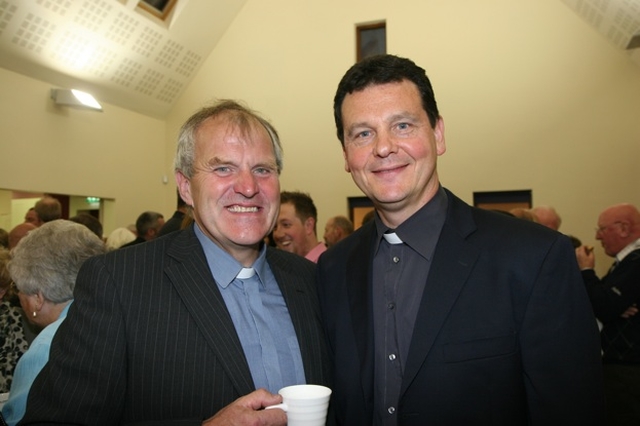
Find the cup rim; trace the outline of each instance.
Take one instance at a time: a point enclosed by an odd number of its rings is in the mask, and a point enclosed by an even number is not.
[[[316,398],[323,398],[327,397],[331,395],[332,391],[331,389],[325,386],[312,384],[302,384],[298,385],[294,385],[283,387],[277,392],[284,397],[291,399],[307,399],[311,397]],[[308,391],[301,395],[299,393],[302,388]]]

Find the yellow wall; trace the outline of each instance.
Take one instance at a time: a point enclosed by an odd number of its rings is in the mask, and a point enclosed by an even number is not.
[[[462,0],[349,0],[313,2],[294,0],[248,0],[236,19],[164,122],[107,105],[103,114],[54,110],[47,98],[50,85],[0,70],[0,127],[2,131],[0,162],[0,188],[44,191],[115,198],[116,220],[111,228],[132,223],[141,211],[151,209],[171,215],[175,203],[172,164],[178,127],[192,112],[214,98],[240,98],[272,120],[282,137],[285,153],[282,189],[309,191],[319,208],[319,234],[329,216],[348,213],[346,197],[362,195],[344,171],[341,150],[335,134],[332,113],[332,99],[339,79],[354,61],[355,24],[386,19],[388,52],[412,58],[430,75],[446,126],[448,150],[439,163],[443,184],[469,203],[474,191],[533,189],[534,203],[555,205],[563,217],[562,231],[576,235],[586,243],[596,245],[600,272],[610,264],[592,235],[598,213],[605,207],[625,200],[640,206],[640,172],[635,164],[640,156],[640,68],[580,19],[560,1]],[[161,184],[161,175],[169,174],[170,185]]]
[[[4,69],[0,69],[0,184],[0,189],[55,193],[116,199],[116,205],[108,222],[103,224],[106,232],[116,227],[134,223],[138,215],[146,210],[156,210],[170,215],[175,203],[167,208],[165,193],[169,186],[162,183],[162,175],[169,173],[165,168],[165,122],[106,104],[103,113],[56,107],[49,97],[51,84],[22,76]]]
[[[309,191],[319,208],[319,234],[329,216],[347,213],[346,197],[362,195],[344,171],[341,148],[335,134],[332,113],[332,101],[338,81],[354,62],[355,24],[384,19],[387,23],[387,52],[409,57],[425,68],[431,78],[445,123],[448,151],[440,160],[440,174],[443,184],[471,204],[473,191],[532,189],[534,204],[553,204],[563,216],[562,231],[576,235],[586,243],[596,245],[599,271],[605,270],[611,262],[598,247],[593,230],[599,212],[609,205],[625,201],[640,205],[638,158],[640,154],[640,68],[631,62],[625,52],[617,50],[559,1],[482,1],[364,0],[309,2],[294,0],[249,0],[167,120],[169,130],[176,128],[194,109],[213,97],[241,98],[271,119],[281,134],[285,151],[285,166],[282,178],[282,189]]]

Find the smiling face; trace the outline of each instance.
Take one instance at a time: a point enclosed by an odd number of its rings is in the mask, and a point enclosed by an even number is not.
[[[313,235],[312,218],[308,218],[308,220],[303,222],[301,218],[297,215],[294,204],[290,203],[283,203],[280,207],[280,211],[278,217],[276,227],[274,228],[273,237],[277,247],[282,250],[297,254],[304,257],[313,247],[309,247],[310,235]]]
[[[445,152],[444,125],[441,117],[437,120],[435,128],[431,127],[427,113],[423,108],[418,89],[412,82],[403,79],[403,82],[369,86],[363,90],[346,95],[342,107],[344,130],[344,153],[346,171],[350,172],[355,183],[373,202],[386,225],[395,228],[428,202],[438,189],[439,183],[436,168],[437,157]]]
[[[230,123],[228,118],[225,114],[205,120],[196,133],[195,158],[193,168],[193,176],[189,179],[179,172],[175,172],[181,196],[193,208],[194,220],[202,231],[215,243],[228,252],[245,266],[250,266],[258,255],[260,244],[273,227],[279,209],[280,191],[276,160],[272,142],[265,128],[256,121],[245,131]]]

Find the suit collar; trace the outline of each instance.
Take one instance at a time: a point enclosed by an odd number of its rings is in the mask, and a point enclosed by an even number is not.
[[[468,243],[466,239],[476,228],[472,215],[472,209],[462,201],[447,191],[449,202],[447,217],[438,241],[432,264],[422,298],[420,307],[417,315],[404,373],[401,391],[401,396],[420,369],[444,323],[450,311],[466,282],[480,253],[478,249]]]
[[[211,349],[220,361],[239,394],[243,395],[252,392],[255,387],[244,353],[225,303],[215,283],[210,271],[201,245],[191,227],[177,234],[167,249],[167,255],[176,261],[168,263],[164,271],[186,306]]]

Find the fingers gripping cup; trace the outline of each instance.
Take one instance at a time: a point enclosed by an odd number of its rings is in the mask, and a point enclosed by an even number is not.
[[[327,387],[316,385],[295,385],[280,389],[278,393],[283,396],[283,403],[267,407],[267,409],[275,408],[279,408],[287,412],[288,426],[324,426],[326,423],[326,419],[330,396],[332,391]]]

